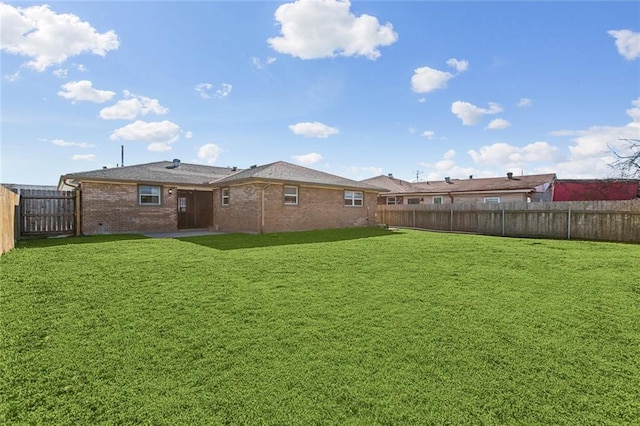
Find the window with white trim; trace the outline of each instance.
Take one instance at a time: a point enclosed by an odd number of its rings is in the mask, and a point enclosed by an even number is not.
[[[444,197],[442,196],[433,196],[433,204],[443,204],[444,202]]]
[[[350,206],[359,207],[363,205],[363,192],[359,191],[345,191],[344,194],[344,205],[346,206]]]
[[[222,188],[221,193],[221,204],[227,206],[225,205],[229,205],[230,199],[230,189],[228,188]]]
[[[396,205],[397,203],[397,197],[393,196],[388,196],[390,197],[386,197],[387,205]]]
[[[298,187],[296,186],[284,186],[284,204],[287,205],[298,205]]]
[[[418,204],[420,204],[420,198],[407,198],[407,204],[413,205]]]
[[[500,203],[500,197],[485,197],[484,199],[484,203]]]
[[[161,205],[161,187],[159,186],[140,185],[138,188],[138,197],[140,205]]]

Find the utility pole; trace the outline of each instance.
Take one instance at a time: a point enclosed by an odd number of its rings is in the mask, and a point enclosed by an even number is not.
[[[124,145],[121,145],[121,167],[124,167]]]
[[[419,176],[424,172],[417,170],[416,173],[416,178],[415,182],[418,183],[420,180]]]

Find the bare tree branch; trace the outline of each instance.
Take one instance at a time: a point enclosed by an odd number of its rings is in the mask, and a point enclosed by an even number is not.
[[[620,141],[624,142],[623,147],[618,149],[616,149],[609,147],[610,151],[616,156],[617,160],[612,163],[611,167],[618,171],[622,178],[640,178],[640,139],[629,139],[621,138]]]

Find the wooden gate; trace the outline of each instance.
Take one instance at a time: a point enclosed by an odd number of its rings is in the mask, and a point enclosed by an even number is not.
[[[76,209],[76,201],[77,195],[76,191],[36,190],[20,190],[20,236],[48,235],[74,235],[76,232],[78,219]]]

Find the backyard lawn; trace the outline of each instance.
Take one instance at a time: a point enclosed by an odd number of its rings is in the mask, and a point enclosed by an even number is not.
[[[227,235],[170,239],[149,239],[133,235],[53,239],[24,242],[0,258],[0,423],[38,424],[332,424],[635,424],[640,418],[640,245],[504,238],[368,228],[264,235]]]

